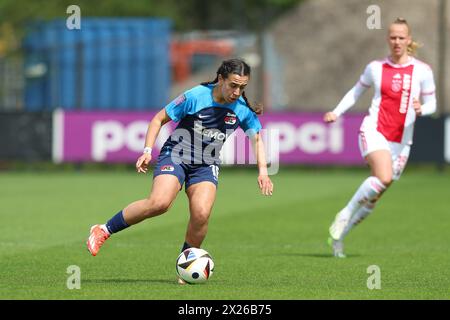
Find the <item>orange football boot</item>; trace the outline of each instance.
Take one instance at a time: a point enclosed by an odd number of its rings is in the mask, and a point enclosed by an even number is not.
[[[110,235],[101,228],[101,225],[95,225],[91,227],[89,237],[87,241],[87,247],[89,251],[93,256],[97,255],[100,248],[103,244],[110,236]]]

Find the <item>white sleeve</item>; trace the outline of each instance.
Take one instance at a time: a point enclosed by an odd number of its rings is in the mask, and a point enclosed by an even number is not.
[[[432,69],[428,68],[425,72],[425,76],[421,83],[421,95],[423,102],[421,107],[422,111],[422,116],[426,116],[432,114],[436,111],[436,105],[435,86]]]
[[[349,90],[332,112],[338,116],[340,116],[353,106],[360,97],[367,89],[371,87],[373,80],[370,63],[365,69],[359,80],[350,91]]]

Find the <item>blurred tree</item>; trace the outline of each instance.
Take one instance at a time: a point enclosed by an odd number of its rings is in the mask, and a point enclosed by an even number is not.
[[[13,28],[11,24],[6,22],[2,22],[1,24],[0,22],[0,58],[6,55],[8,52],[16,50],[19,46],[19,44],[16,38],[15,39]]]
[[[221,1],[199,0],[134,0],[130,1],[116,0],[99,0],[95,1],[89,0],[0,0],[0,21],[10,23],[15,29],[19,36],[23,34],[26,24],[33,20],[42,20],[67,17],[66,9],[69,5],[76,4],[81,8],[82,17],[119,17],[123,16],[148,17],[167,17],[173,21],[175,30],[180,31],[196,29],[237,29],[256,30],[269,23],[280,14],[298,4],[301,0],[227,0]]]

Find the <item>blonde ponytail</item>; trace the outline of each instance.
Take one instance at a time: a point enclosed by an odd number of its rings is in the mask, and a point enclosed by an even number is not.
[[[417,52],[418,49],[423,46],[422,44],[417,42],[413,40],[412,40],[410,44],[408,45],[407,49],[408,55],[413,56],[415,56]]]

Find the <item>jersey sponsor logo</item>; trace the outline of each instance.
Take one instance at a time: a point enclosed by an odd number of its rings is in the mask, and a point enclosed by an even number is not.
[[[174,170],[174,166],[170,165],[163,165],[160,170],[163,172],[173,172]]]
[[[209,129],[203,126],[200,123],[196,122],[194,124],[194,132],[195,132],[199,134],[210,139],[218,140],[223,142],[227,137],[227,135],[219,130],[217,129]]]
[[[410,93],[411,85],[411,75],[409,74],[404,74],[403,79],[403,87],[400,106],[399,112],[404,115],[407,111]]]
[[[391,87],[392,91],[397,92],[399,92],[401,90],[402,86],[402,78],[400,74],[398,73],[393,76],[392,81]]]

